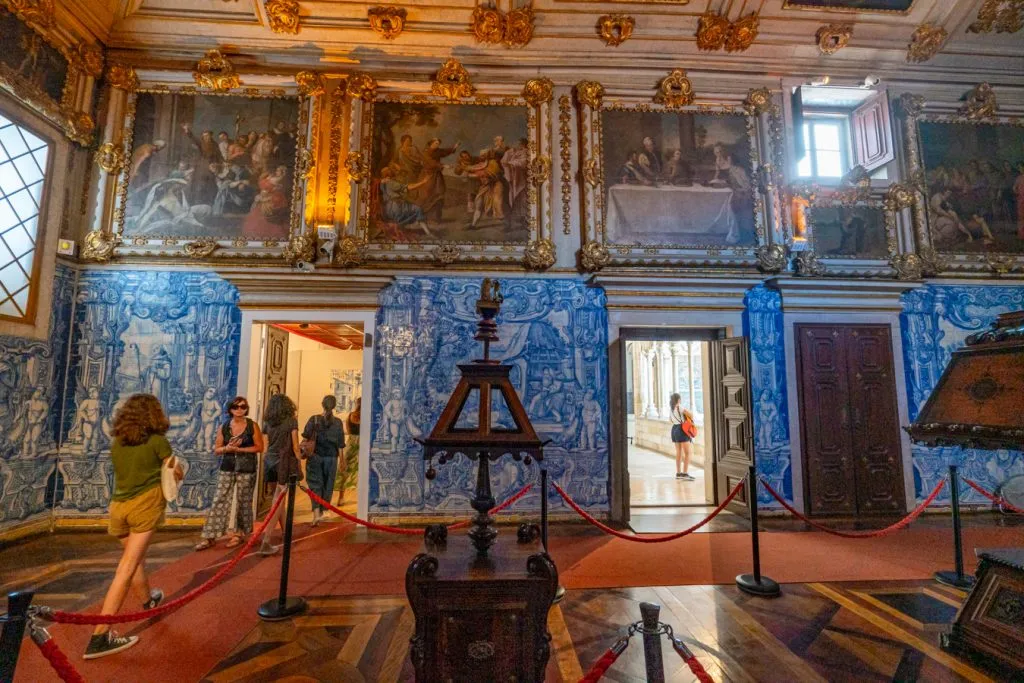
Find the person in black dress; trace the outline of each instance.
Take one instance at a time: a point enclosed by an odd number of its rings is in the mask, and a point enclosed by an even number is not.
[[[296,407],[293,401],[283,394],[275,394],[269,398],[264,418],[264,431],[266,435],[267,447],[264,468],[265,480],[276,482],[275,498],[284,491],[290,476],[294,474],[301,480],[302,474],[299,462],[299,443]],[[270,520],[264,533],[260,553],[265,556],[276,553],[280,548],[271,544],[271,537],[276,521],[284,531],[284,513],[285,505],[281,505]]]

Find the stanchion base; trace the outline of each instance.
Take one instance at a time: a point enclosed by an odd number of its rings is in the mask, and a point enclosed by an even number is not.
[[[736,583],[739,589],[749,594],[761,597],[778,597],[782,594],[779,584],[773,580],[762,575],[759,581],[751,574],[744,574],[736,576]]]
[[[266,621],[281,621],[302,613],[307,609],[307,603],[302,597],[287,597],[283,607],[277,598],[268,601],[260,605],[257,611],[259,617]]]
[[[567,590],[560,583],[557,588],[555,596],[552,604],[557,604],[561,602],[565,596]]]
[[[935,580],[942,584],[964,590],[968,590],[973,587],[976,581],[974,576],[966,574],[959,577],[955,571],[939,571],[934,574]]]

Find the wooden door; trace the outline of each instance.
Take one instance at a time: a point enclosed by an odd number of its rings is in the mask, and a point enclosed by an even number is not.
[[[856,504],[854,467],[851,459],[852,443],[849,421],[846,346],[842,328],[832,326],[798,325],[796,330],[799,341],[798,367],[806,499],[809,512],[813,514],[856,514]]]
[[[849,515],[904,512],[905,502],[890,328],[886,325],[834,326],[830,325],[798,325],[796,329],[804,479],[808,513],[820,515],[836,514]]]
[[[860,514],[883,513],[903,513],[906,507],[903,479],[901,447],[897,417],[897,404],[890,331],[889,326],[863,326],[847,330],[848,381],[850,389],[850,412],[856,482],[857,507]]]
[[[261,409],[265,407],[270,397],[276,394],[285,393],[287,376],[289,333],[279,328],[268,325],[264,360],[263,366],[264,370],[261,398]],[[262,420],[262,409],[260,417]]]
[[[710,343],[714,419],[713,448],[715,463],[716,493],[719,501],[723,500],[747,474],[754,461],[749,364],[749,345],[746,338],[729,338]],[[729,505],[730,511],[749,516],[746,490]]]

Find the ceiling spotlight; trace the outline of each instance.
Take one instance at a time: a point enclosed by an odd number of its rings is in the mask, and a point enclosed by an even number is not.
[[[880,83],[880,78],[874,75],[869,74],[865,78],[862,86],[860,87],[867,88],[872,88],[876,86]]]

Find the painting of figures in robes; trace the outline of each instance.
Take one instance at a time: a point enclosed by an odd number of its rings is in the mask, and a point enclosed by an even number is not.
[[[717,248],[729,246],[752,246],[756,243],[755,192],[750,140],[745,117],[671,112],[649,112],[610,109],[601,112],[601,121],[605,207],[604,223],[607,241],[613,244],[694,248]]]
[[[884,208],[875,206],[815,206],[809,208],[807,212],[812,226],[815,251],[819,256],[834,258],[880,259],[888,257],[886,218]]]
[[[61,103],[68,67],[67,61],[62,54],[42,37],[19,20],[9,9],[0,3],[0,43],[5,47],[0,52],[0,72],[6,78],[17,81],[27,86],[32,91],[43,94],[54,103]]]
[[[296,127],[299,109],[294,99],[139,93],[134,122],[133,147],[128,167],[128,189],[123,232],[127,237],[286,240],[289,235],[297,144]]]
[[[374,104],[370,158],[371,169],[369,240],[376,242],[526,243],[529,239],[530,197],[527,179],[530,160],[527,108],[510,106],[381,102]]]
[[[935,248],[941,251],[962,253],[999,252],[1024,253],[1024,127],[1014,125],[919,122],[922,159],[927,176],[927,208],[930,234]]]

